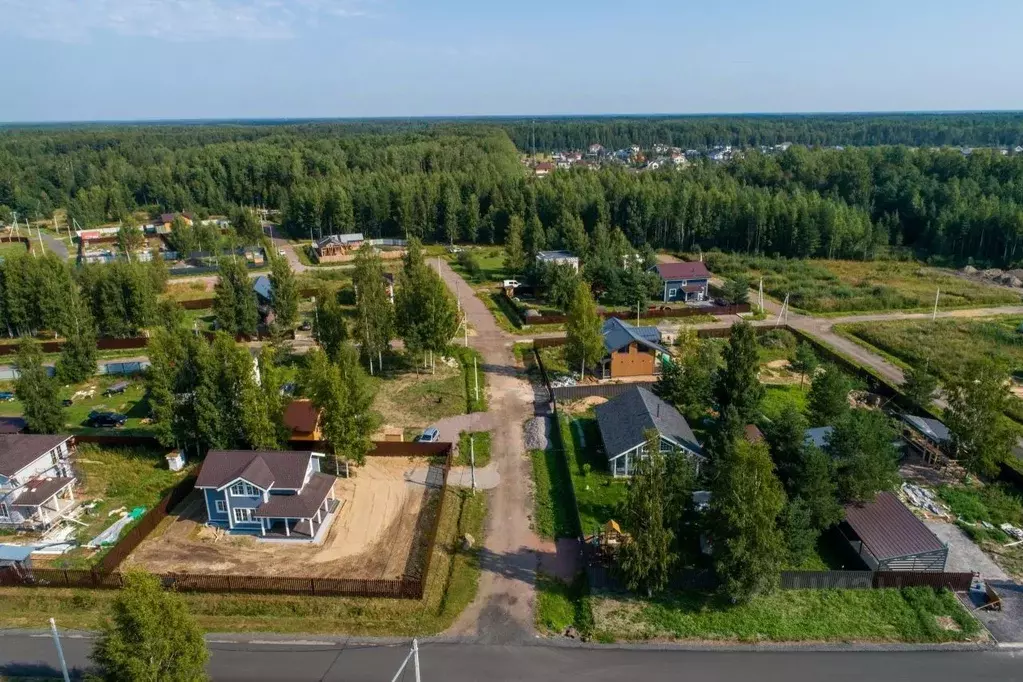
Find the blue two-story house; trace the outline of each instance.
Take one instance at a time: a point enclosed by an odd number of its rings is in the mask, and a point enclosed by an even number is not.
[[[318,541],[323,537],[340,507],[333,490],[336,477],[320,472],[320,463],[324,454],[313,452],[275,451],[230,451],[212,450],[207,453],[195,487],[203,492],[209,523],[229,529],[232,533],[257,535],[264,538]]]
[[[703,262],[694,262],[660,263],[650,269],[656,272],[662,281],[663,289],[663,302],[699,302],[709,299],[709,281],[711,276]]]

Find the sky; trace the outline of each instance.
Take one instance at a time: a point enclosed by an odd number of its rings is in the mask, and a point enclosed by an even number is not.
[[[1016,0],[379,0],[0,0],[0,122],[107,120],[678,113],[970,110],[1023,110],[1023,38],[1023,2]]]

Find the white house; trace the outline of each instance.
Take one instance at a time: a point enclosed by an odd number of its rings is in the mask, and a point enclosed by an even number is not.
[[[39,435],[11,434],[0,436],[0,526],[34,528],[47,528],[71,511],[75,505],[73,490],[75,479],[69,462],[74,449],[71,435]]]
[[[579,257],[567,251],[560,250],[554,251],[541,251],[536,254],[536,262],[547,264],[566,265],[572,266],[577,273],[580,265]]]

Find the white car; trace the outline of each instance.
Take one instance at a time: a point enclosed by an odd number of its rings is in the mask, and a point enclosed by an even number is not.
[[[503,283],[504,288],[511,288],[513,289],[522,286],[517,280],[511,279],[505,279]]]

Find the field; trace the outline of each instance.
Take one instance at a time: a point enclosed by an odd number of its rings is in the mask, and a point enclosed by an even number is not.
[[[966,358],[987,358],[999,364],[1008,376],[1023,370],[1023,335],[1016,332],[1023,318],[1006,316],[986,319],[947,319],[859,323],[837,326],[836,330],[867,346],[872,347],[891,357],[904,366],[927,367],[944,381],[954,379],[967,367]],[[1012,411],[1023,418],[1023,401]]]
[[[595,533],[604,523],[615,518],[620,505],[625,499],[628,483],[623,479],[615,479],[609,474],[607,459],[599,452],[600,438],[595,417],[590,413],[571,418],[564,415],[560,417],[561,436],[565,445],[568,465],[576,497],[581,530],[584,535]]]
[[[474,273],[470,272],[464,265],[464,259],[460,260],[457,254],[451,254],[445,251],[444,256],[449,262],[452,268],[475,288],[491,288],[514,276],[505,269],[504,262],[505,253],[502,247],[463,247],[466,253],[470,254],[479,269]]]
[[[93,396],[74,398],[73,404],[64,410],[66,424],[68,431],[75,433],[100,434],[110,433],[148,435],[151,430],[142,421],[148,417],[149,409],[145,397],[145,389],[140,377],[102,375],[93,377],[86,382],[75,386],[62,388],[59,395],[63,399],[72,399],[77,391],[93,391]],[[118,412],[127,416],[128,420],[125,426],[117,429],[88,428],[84,424],[90,411],[109,411]],[[0,416],[21,416],[24,410],[19,400],[0,403]],[[121,394],[104,397],[102,392],[111,385],[124,381],[129,382],[129,387]],[[13,391],[14,382],[0,382],[0,391]]]
[[[906,261],[867,261],[803,260],[710,253],[705,256],[708,267],[715,275],[727,278],[745,275],[754,287],[763,277],[765,293],[780,301],[789,295],[791,307],[814,313],[839,313],[865,311],[930,309],[934,302],[936,287],[941,289],[939,308],[959,308],[1019,304],[1022,296],[1009,290],[966,280],[950,271]]]
[[[377,390],[373,409],[384,416],[388,425],[404,428],[423,428],[442,418],[466,413],[465,382],[460,368],[447,366],[437,358],[436,372],[431,374],[429,369],[421,369],[419,374],[404,368],[400,370],[389,370],[385,361],[385,378],[375,378],[371,380]]]
[[[82,499],[92,501],[96,504],[77,519],[86,524],[77,531],[75,539],[82,543],[88,542],[120,517],[116,514],[111,516],[110,512],[121,509],[129,511],[137,507],[152,508],[183,478],[188,475],[188,470],[174,473],[168,469],[164,451],[142,448],[115,448],[81,444],[74,459],[74,469],[82,487],[76,494]],[[75,568],[90,565],[102,555],[103,551],[97,552],[81,547],[48,560],[48,565],[63,568]]]
[[[369,457],[353,478],[338,480],[335,484],[335,497],[343,503],[321,545],[263,542],[251,537],[232,536],[224,531],[205,526],[206,513],[201,494],[192,494],[160,525],[126,561],[126,565],[140,566],[152,572],[315,577],[345,577],[375,579],[396,579],[407,573],[413,573],[418,565],[439,494],[436,490],[410,480],[415,469],[426,471],[431,466],[428,459]]]
[[[0,261],[7,258],[25,254],[29,252],[29,250],[23,242],[4,242],[0,244]]]
[[[594,636],[603,641],[652,639],[760,642],[809,641],[948,642],[974,640],[980,637],[980,626],[964,609],[952,593],[925,588],[865,590],[785,590],[754,598],[750,604],[734,606],[715,596],[692,592],[670,593],[651,599],[604,595],[592,597]]]
[[[208,285],[203,281],[196,282],[169,282],[165,290],[161,295],[161,298],[180,302],[185,301],[207,299],[213,298],[215,294],[213,290],[212,284]]]
[[[491,461],[491,434],[487,432],[468,432],[464,431],[459,434],[458,449],[458,454],[453,464],[457,466],[469,466],[472,458],[476,467],[486,467]],[[470,445],[470,435],[473,441]]]
[[[186,607],[205,631],[213,632],[338,633],[368,636],[420,636],[441,632],[450,626],[476,593],[480,573],[478,549],[463,550],[456,539],[467,533],[480,540],[487,506],[487,494],[448,490],[423,600],[366,598],[217,594],[181,594]],[[104,590],[34,588],[0,588],[0,620],[8,627],[42,628],[54,612],[60,614],[60,627],[95,631],[106,619],[116,591]]]

